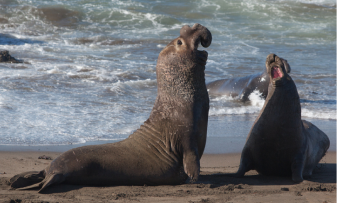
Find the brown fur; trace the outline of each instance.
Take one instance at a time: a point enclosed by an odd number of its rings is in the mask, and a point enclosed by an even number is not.
[[[70,150],[60,155],[44,170],[37,174],[33,172],[30,174],[18,175],[12,178],[12,187],[19,185],[21,189],[28,189],[41,186],[40,192],[50,185],[64,182],[72,184],[97,185],[142,185],[179,184],[184,182],[188,177],[192,180],[197,180],[200,170],[200,159],[204,149],[206,141],[209,101],[204,75],[205,66],[207,58],[207,52],[197,50],[198,43],[208,47],[211,43],[211,33],[203,26],[196,24],[192,27],[184,26],[180,32],[180,36],[164,48],[159,55],[156,69],[157,73],[158,93],[153,109],[148,120],[136,131],[126,139],[120,142],[108,144],[81,147]],[[34,179],[36,184],[22,188],[23,178]],[[40,182],[41,176],[45,179]]]

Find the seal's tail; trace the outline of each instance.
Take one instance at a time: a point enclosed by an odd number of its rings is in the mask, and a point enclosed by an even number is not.
[[[52,184],[56,183],[60,183],[64,181],[64,176],[61,174],[48,174],[46,177],[44,170],[39,172],[35,171],[32,171],[19,174],[10,179],[11,187],[14,188],[21,190],[24,190],[36,188],[40,188],[39,193],[41,192],[47,187]]]

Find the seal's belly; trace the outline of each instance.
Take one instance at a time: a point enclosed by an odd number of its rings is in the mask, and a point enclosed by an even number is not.
[[[178,158],[174,159],[175,158],[168,159],[173,155],[163,155],[157,150],[149,150],[151,145],[125,141],[127,142],[116,143],[103,145],[89,146],[74,149],[67,152],[54,160],[48,170],[48,173],[62,173],[65,177],[65,182],[72,184],[103,185],[139,185],[176,184],[183,183],[186,179],[186,175],[183,171],[182,167],[182,163]]]
[[[262,150],[261,149],[260,153],[255,153],[254,160],[254,164],[255,168],[260,174],[267,175],[287,176],[291,175],[291,156],[286,153],[286,151],[279,150],[275,150],[276,148],[271,147],[268,151],[268,147],[264,147],[262,152]]]
[[[168,167],[162,170],[158,168],[149,166],[150,167],[141,167],[137,168],[132,166],[128,169],[128,165],[120,167],[119,168],[116,163],[116,167],[106,169],[99,166],[93,167],[95,168],[89,166],[80,171],[75,172],[68,174],[65,180],[66,183],[75,184],[98,185],[144,185],[175,184],[179,184],[183,183],[187,179],[186,175],[183,171],[183,167]]]

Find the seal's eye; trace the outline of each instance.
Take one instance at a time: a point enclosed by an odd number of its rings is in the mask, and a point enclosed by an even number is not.
[[[178,40],[177,43],[178,45],[182,45],[182,44],[181,40]]]

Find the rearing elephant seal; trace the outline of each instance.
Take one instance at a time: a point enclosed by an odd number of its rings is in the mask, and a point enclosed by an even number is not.
[[[284,61],[274,54],[267,55],[266,66],[267,72],[270,78],[268,93],[265,103],[249,134],[241,155],[241,160],[239,169],[236,176],[244,176],[245,172],[255,169],[260,173],[265,175],[292,176],[292,180],[296,182],[303,182],[303,176],[310,176],[314,168],[325,154],[330,144],[328,136],[309,121],[301,120],[301,109],[298,92],[294,82],[286,72]]]
[[[243,77],[238,77],[227,79],[222,79],[211,82],[206,85],[210,95],[225,95],[233,97],[238,97],[239,101],[245,102],[249,100],[249,96],[253,91],[258,90],[261,94],[264,99],[267,97],[268,92],[268,88],[270,79],[266,69],[264,72],[250,75]],[[283,62],[286,72],[290,74],[291,68],[290,66],[285,59],[280,58]]]
[[[126,139],[120,142],[100,145],[86,146],[73,149],[62,154],[54,160],[42,172],[30,172],[17,175],[11,179],[11,186],[15,188],[26,189],[41,187],[40,192],[50,185],[62,183],[92,185],[142,185],[181,184],[188,178],[195,180],[199,177],[200,170],[200,159],[203,153],[206,141],[209,105],[209,98],[205,83],[204,72],[208,55],[206,51],[197,51],[199,42],[205,47],[211,46],[212,36],[208,29],[196,23],[192,28],[186,25],[181,28],[179,37],[175,39],[162,50],[159,55],[156,68],[158,87],[158,94],[152,111],[148,120],[136,131]]]

